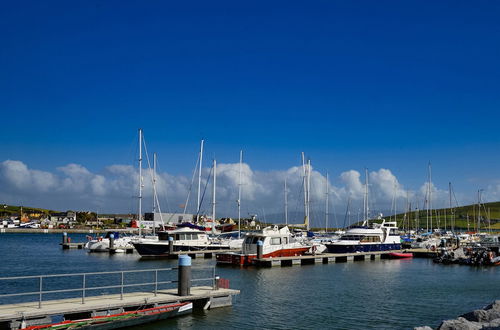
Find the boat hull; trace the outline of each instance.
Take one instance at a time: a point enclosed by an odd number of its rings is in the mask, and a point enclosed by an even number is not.
[[[325,244],[329,253],[347,253],[368,252],[386,251],[395,250],[401,250],[401,243],[382,243],[384,244],[378,243],[380,244],[353,244],[349,245],[345,244]]]
[[[253,260],[257,258],[256,254],[227,253],[226,253],[220,253],[216,254],[216,264],[223,264],[241,266],[247,266],[252,264]],[[302,255],[310,249],[310,246],[278,250],[265,254],[263,254],[263,258],[271,258],[284,257],[297,256]]]
[[[388,254],[388,258],[393,259],[411,258],[413,258],[413,253],[401,253],[393,252]]]
[[[24,329],[26,330],[53,329],[63,330],[68,329],[82,329],[80,330],[95,329],[103,330],[110,329],[117,329],[127,327],[135,326],[158,321],[186,314],[191,313],[193,307],[192,303],[181,303],[177,304],[166,305],[148,309],[140,310],[136,312],[127,312],[105,316],[99,316],[87,319],[74,320],[70,320],[59,323],[45,325],[33,326]]]
[[[169,257],[170,255],[168,242],[167,244],[153,244],[133,243],[136,250],[142,257]],[[203,252],[217,250],[228,250],[230,246],[226,245],[174,245],[174,252],[188,251],[199,252]]]

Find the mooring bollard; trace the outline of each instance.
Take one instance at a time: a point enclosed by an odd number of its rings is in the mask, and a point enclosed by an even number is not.
[[[178,295],[182,296],[186,296],[190,294],[191,280],[191,257],[184,255],[180,255],[178,265],[179,265],[178,276]]]
[[[113,233],[112,232],[109,236],[109,249],[112,250],[114,249],[114,238],[115,238]]]
[[[67,244],[68,243],[68,239],[67,232],[63,232],[62,242],[63,244]]]
[[[258,242],[257,240],[257,259],[261,259],[263,256],[263,243],[260,239]]]
[[[174,241],[173,237],[169,236],[168,239],[169,255],[172,255],[174,251]]]

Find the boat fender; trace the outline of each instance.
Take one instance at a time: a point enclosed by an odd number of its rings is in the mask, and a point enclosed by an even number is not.
[[[437,248],[433,245],[431,245],[430,248],[431,251],[435,251],[436,249]]]
[[[100,237],[99,236],[98,241],[102,241],[102,237]]]

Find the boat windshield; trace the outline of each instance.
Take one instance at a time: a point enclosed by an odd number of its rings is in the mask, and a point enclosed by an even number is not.
[[[264,241],[263,237],[255,236],[250,236],[245,239],[244,244],[257,244],[257,241],[261,240]]]

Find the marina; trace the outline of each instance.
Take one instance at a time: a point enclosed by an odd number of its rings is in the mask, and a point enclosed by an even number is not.
[[[415,253],[415,258],[394,260],[379,258],[373,261],[369,257],[363,262],[330,262],[326,265],[319,261],[312,267],[255,267],[215,267],[216,276],[229,280],[231,289],[240,292],[232,297],[232,307],[208,310],[203,310],[203,306],[194,308],[193,313],[175,319],[160,321],[161,326],[185,327],[189,324],[204,329],[230,325],[244,328],[257,326],[268,328],[326,326],[349,329],[402,329],[424,324],[437,325],[444,319],[451,318],[496,299],[497,292],[492,285],[498,277],[498,267],[488,267],[474,268],[455,265],[444,266],[433,263],[432,259],[417,257],[419,253],[429,253],[423,249]],[[9,268],[9,276],[32,276],[35,268],[37,274],[83,273],[91,271],[102,272],[104,268],[110,271],[156,269],[178,266],[178,260],[162,259],[144,259],[135,254],[107,254],[89,253],[84,250],[62,250],[58,245],[61,240],[61,234],[5,234],[0,241],[0,248],[27,240],[31,241],[30,246],[20,245],[16,255],[3,255],[3,267]],[[192,258],[193,271],[198,267],[212,267],[206,275],[200,274],[192,277],[213,278],[214,259]],[[77,308],[86,308],[87,304],[99,304],[89,295],[81,305],[81,295],[72,299]],[[169,301],[183,300],[172,288],[165,291]],[[107,292],[106,297],[113,298],[113,307],[122,303],[119,294]],[[204,284],[207,293],[217,294],[212,281]],[[153,285],[144,290],[144,296],[154,300]],[[114,284],[102,276],[95,284],[104,286]],[[290,312],[302,314],[301,320],[287,318]],[[37,298],[28,305],[30,311],[38,309]],[[408,298],[420,300],[408,310]],[[262,316],[251,321],[246,317],[249,313],[258,314]],[[459,289],[465,281],[470,284],[468,290]],[[279,305],[291,306],[286,311],[272,302],[279,301]],[[73,235],[75,240],[85,239],[85,234]],[[33,248],[40,252],[39,258],[30,253]],[[156,329],[157,325],[143,325],[144,329]],[[28,289],[14,286],[14,291],[21,292]],[[0,298],[2,305],[15,303]],[[365,312],[366,318],[356,318],[361,311]],[[37,282],[31,284],[34,291],[38,291]],[[32,269],[24,267],[25,263],[31,263]],[[359,300],[361,292],[367,299]],[[293,307],[299,300],[304,304]],[[172,279],[176,280],[176,273],[174,269]],[[120,274],[115,282],[120,284]],[[203,297],[200,304],[207,304]],[[131,297],[125,292],[124,297]],[[152,283],[155,277],[150,277]]]

